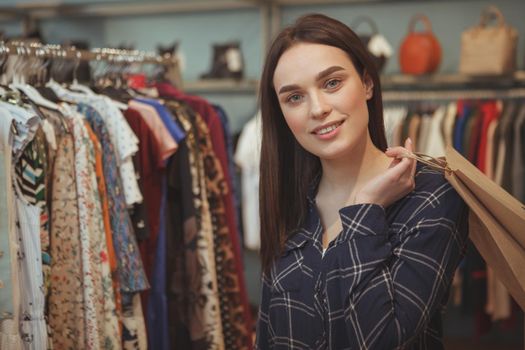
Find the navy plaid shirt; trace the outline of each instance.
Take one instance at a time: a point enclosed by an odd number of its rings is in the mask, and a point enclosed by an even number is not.
[[[446,304],[454,271],[464,253],[467,237],[467,206],[441,173],[417,163],[414,191],[387,208],[372,204],[352,205],[339,210],[343,230],[329,245],[323,258],[322,251],[322,237],[323,229],[313,196],[309,196],[309,214],[305,224],[286,242],[284,254],[274,263],[270,273],[264,275],[262,297],[257,328],[256,349],[442,349],[441,314]]]

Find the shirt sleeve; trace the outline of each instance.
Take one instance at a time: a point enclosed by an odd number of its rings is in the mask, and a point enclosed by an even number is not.
[[[351,276],[343,279],[344,294],[348,291],[348,297],[344,306],[346,323],[352,349],[381,349],[402,348],[407,345],[425,329],[434,314],[445,298],[456,267],[464,251],[467,230],[460,225],[466,216],[464,203],[448,182],[444,182],[432,192],[424,191],[413,192],[403,211],[406,221],[392,225],[387,222],[386,214],[382,207],[370,204],[356,205],[341,209],[341,216],[344,228],[350,235],[350,240],[347,264],[357,267]],[[398,232],[390,234],[389,227]],[[408,203],[418,204],[413,206]]]

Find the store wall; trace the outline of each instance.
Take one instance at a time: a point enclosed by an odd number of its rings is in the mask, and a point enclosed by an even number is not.
[[[183,59],[182,71],[184,80],[191,81],[199,79],[200,75],[209,71],[211,67],[212,57],[212,44],[235,40],[240,41],[244,60],[244,69],[245,77],[255,79],[259,76],[262,63],[261,17],[258,9],[237,11],[221,11],[154,16],[132,17],[124,17],[108,19],[105,25],[105,41],[110,46],[115,46],[121,43],[128,43],[145,50],[155,50],[158,43],[166,45],[175,41],[179,41],[179,49]],[[224,107],[230,118],[234,132],[240,131],[245,123],[254,115],[256,108],[256,97],[252,94],[213,93],[202,95],[207,99]]]
[[[184,60],[183,78],[188,81],[198,79],[201,74],[209,70],[211,64],[212,44],[232,40],[240,40],[245,62],[245,74],[247,78],[258,78],[261,70],[263,51],[261,17],[259,9],[239,10],[100,18],[52,18],[41,21],[42,32],[46,41],[50,43],[60,43],[67,39],[83,39],[91,42],[92,46],[115,46],[121,44],[134,45],[137,49],[154,50],[158,43],[168,44],[178,40]],[[379,30],[393,46],[396,52],[386,65],[385,74],[399,73],[397,50],[407,32],[408,24],[412,15],[416,13],[425,13],[433,23],[433,29],[443,48],[443,57],[439,72],[444,73],[456,73],[459,61],[460,43],[461,32],[478,22],[480,12],[485,6],[494,3],[500,8],[510,24],[517,28],[520,35],[518,59],[520,69],[524,69],[525,53],[525,0],[500,0],[496,1],[476,0],[435,0],[433,1],[397,1],[372,3],[282,7],[281,16],[283,25],[289,24],[300,15],[311,12],[320,12],[336,18],[350,25],[355,18],[364,15],[371,17],[376,23]],[[204,96],[213,102],[223,105],[230,116],[234,131],[239,131],[244,123],[256,112],[256,98],[254,94],[240,93],[209,93]],[[19,35],[22,27],[10,22],[0,25],[8,35]],[[0,0],[1,5],[28,2],[24,0],[14,1]],[[64,3],[78,3],[82,0],[65,0]],[[365,32],[369,29],[364,25],[358,29]],[[111,2],[126,2],[124,0]]]
[[[457,72],[459,61],[461,33],[466,29],[478,23],[482,9],[489,5],[494,4],[500,9],[508,22],[517,29],[520,36],[518,57],[519,67],[524,70],[525,52],[525,0],[500,0],[496,1],[476,0],[461,0],[437,1],[394,1],[386,3],[343,5],[290,7],[283,10],[283,23],[288,24],[304,13],[315,12],[320,12],[338,19],[350,25],[354,19],[360,16],[367,16],[373,19],[377,25],[379,32],[383,34],[396,50],[396,54],[388,63],[385,69],[385,73],[399,73],[400,69],[397,57],[397,53],[403,39],[407,32],[411,17],[417,13],[423,13],[432,21],[433,31],[441,43],[443,52],[443,59],[438,72],[445,73],[452,73]],[[363,23],[357,30],[370,33],[369,28]],[[417,28],[422,31],[423,25],[419,24]]]

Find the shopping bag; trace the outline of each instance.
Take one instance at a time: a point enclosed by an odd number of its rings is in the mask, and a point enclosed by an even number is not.
[[[448,146],[445,152],[445,157],[438,159],[418,153],[407,154],[407,156],[444,171],[446,179],[455,189],[469,207],[469,236],[489,267],[493,269],[501,282],[505,285],[509,292],[520,306],[525,311],[525,206],[502,188],[491,180],[453,148]]]

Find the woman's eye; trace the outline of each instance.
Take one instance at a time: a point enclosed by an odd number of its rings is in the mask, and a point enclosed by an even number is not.
[[[292,95],[287,98],[287,102],[295,103],[300,101],[302,96],[297,94],[293,94],[295,95]]]
[[[325,87],[329,89],[333,89],[339,86],[339,85],[341,81],[338,79],[331,79],[326,82]]]

